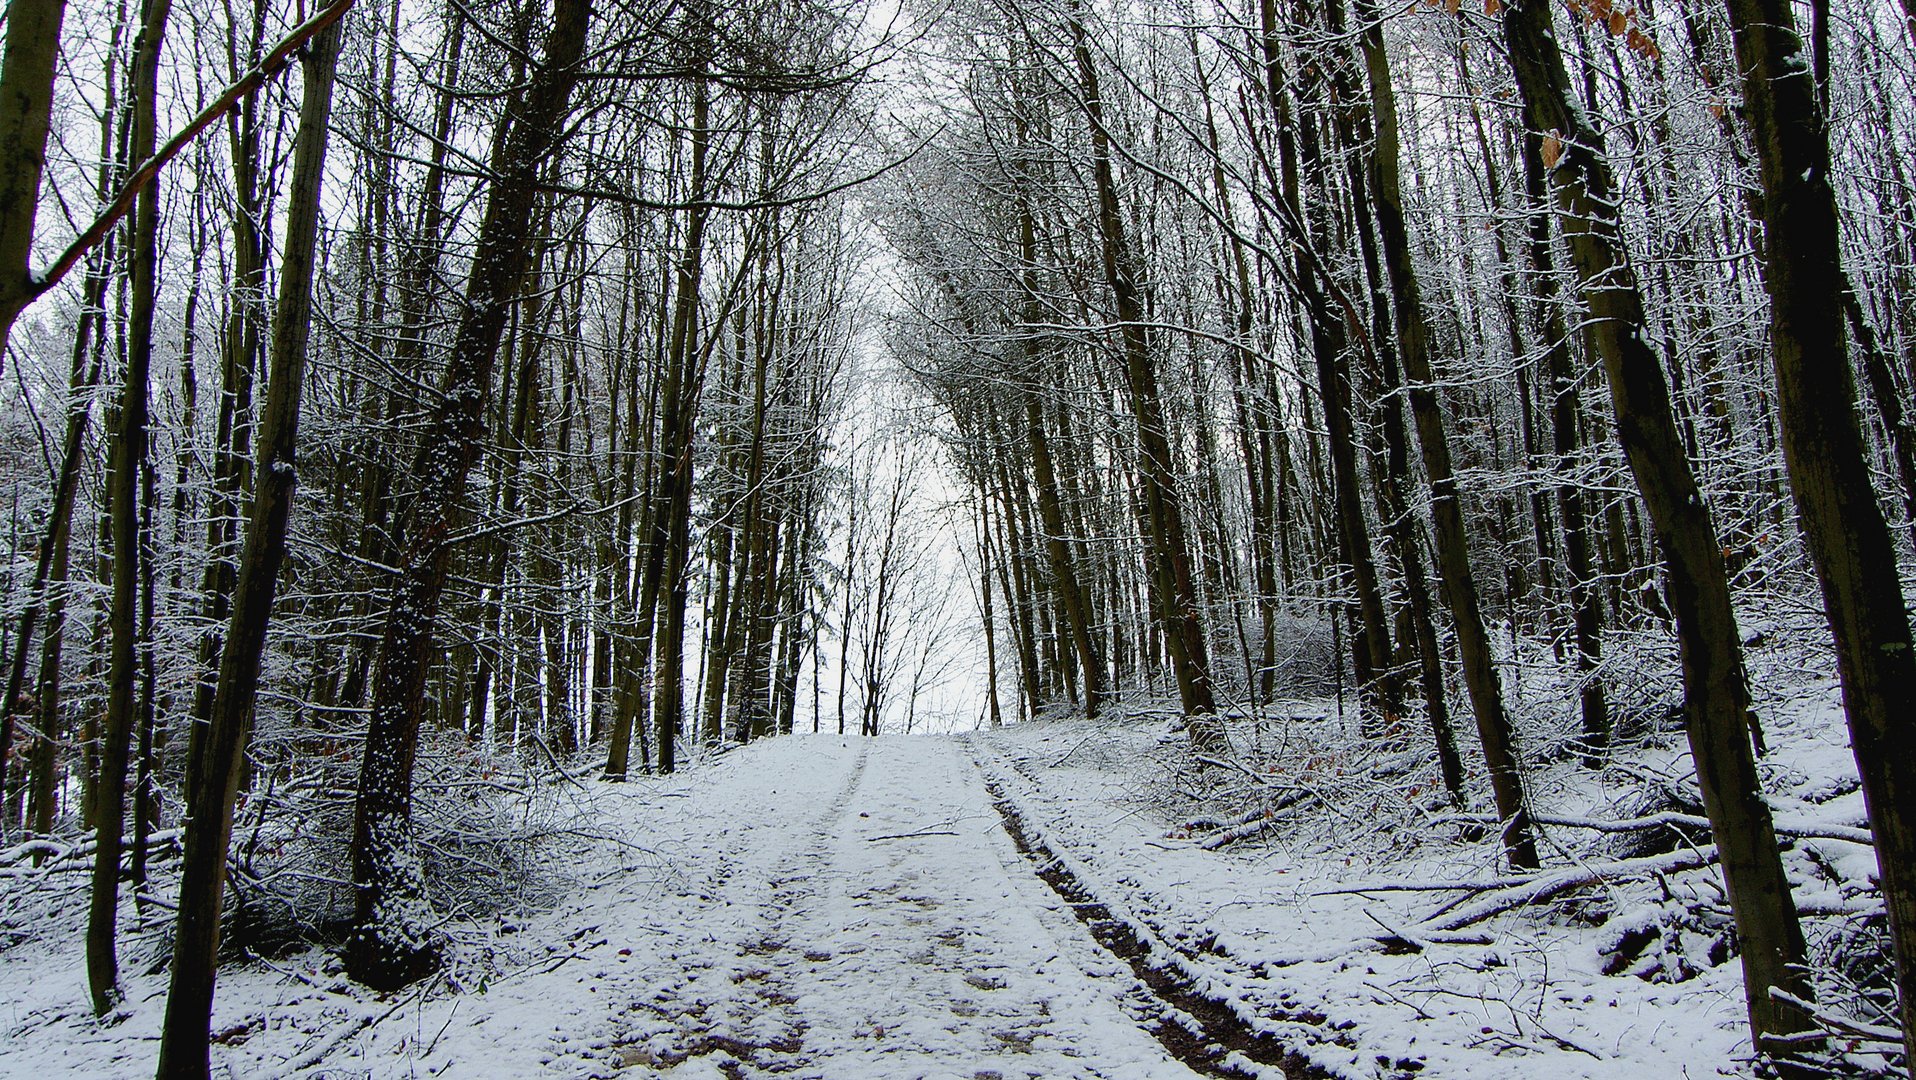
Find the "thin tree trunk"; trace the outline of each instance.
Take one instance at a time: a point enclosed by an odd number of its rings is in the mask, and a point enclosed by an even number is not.
[[[298,413],[308,350],[320,199],[333,88],[342,31],[337,25],[317,39],[303,61],[304,80],[267,387],[259,438],[260,460],[234,595],[234,614],[224,642],[210,731],[194,744],[188,768],[192,772],[173,961],[157,1074],[163,1080],[198,1080],[208,1075],[208,1042],[228,846],[237,794],[253,720],[263,652],[294,495]]]
[[[664,607],[654,646],[653,718],[660,773],[670,774],[676,769],[677,743],[682,725],[684,626],[689,583],[687,572],[693,469],[692,447],[702,372],[692,370],[698,359],[697,338],[704,237],[710,209],[705,202],[708,143],[709,88],[702,78],[695,80],[691,137],[691,208],[677,275],[660,426],[662,444],[657,516],[653,528],[654,559],[660,561],[658,600]]]
[[[1604,687],[1596,672],[1601,661],[1602,599],[1593,563],[1584,492],[1568,479],[1575,469],[1578,450],[1579,380],[1570,353],[1569,332],[1559,297],[1546,200],[1548,187],[1540,155],[1541,139],[1534,131],[1523,134],[1526,199],[1529,203],[1528,245],[1536,295],[1544,329],[1545,373],[1550,382],[1552,446],[1560,479],[1554,496],[1563,530],[1563,542],[1577,653],[1583,758],[1586,765],[1600,768],[1610,736],[1610,723]]]
[[[125,822],[126,775],[136,703],[138,617],[140,480],[148,438],[148,396],[158,256],[158,185],[149,185],[141,194],[134,214],[127,355],[115,429],[110,487],[113,560],[107,702],[95,796],[96,843],[87,934],[87,965],[91,1002],[96,1016],[109,1015],[120,1003],[116,941],[122,832]],[[148,0],[136,44],[132,83],[133,120],[129,159],[143,161],[152,154],[155,141],[158,62],[171,0]]]
[[[1163,629],[1190,740],[1195,748],[1210,753],[1227,747],[1225,734],[1216,712],[1206,637],[1173,467],[1167,423],[1153,362],[1143,306],[1111,160],[1110,138],[1096,72],[1083,25],[1074,6],[1069,22],[1082,94],[1082,105],[1090,128],[1103,268],[1117,311],[1125,371],[1136,430],[1140,494],[1160,596],[1156,615]]]
[[[1375,144],[1369,161],[1371,192],[1393,301],[1396,337],[1408,380],[1408,396],[1429,485],[1439,569],[1457,637],[1460,658],[1503,831],[1504,848],[1513,868],[1533,869],[1541,865],[1529,821],[1514,733],[1503,704],[1502,692],[1470,562],[1459,488],[1454,472],[1444,418],[1436,394],[1427,315],[1414,265],[1402,201],[1397,109],[1380,18],[1371,0],[1356,0],[1375,127]],[[1334,15],[1343,0],[1329,0]]]

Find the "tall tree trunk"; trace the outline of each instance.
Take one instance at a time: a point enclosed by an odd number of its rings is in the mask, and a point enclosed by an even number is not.
[[[1514,733],[1505,710],[1500,683],[1470,561],[1459,487],[1454,473],[1445,422],[1436,393],[1428,323],[1403,208],[1399,161],[1399,124],[1381,20],[1372,0],[1356,0],[1356,13],[1364,28],[1360,38],[1375,122],[1375,140],[1369,163],[1371,193],[1390,287],[1398,348],[1404,362],[1409,402],[1429,484],[1439,570],[1456,633],[1463,672],[1503,829],[1503,845],[1513,868],[1533,869],[1541,865],[1527,812]],[[1343,0],[1328,0],[1334,15]]]
[[[1573,100],[1547,0],[1518,0],[1503,15],[1503,34],[1531,128],[1558,140],[1562,150],[1550,174],[1582,294],[1591,316],[1589,334],[1608,376],[1618,436],[1647,508],[1666,570],[1684,672],[1689,738],[1741,942],[1746,998],[1755,1043],[1765,1050],[1771,1038],[1806,1029],[1810,1021],[1802,1009],[1771,996],[1772,987],[1805,996],[1803,936],[1754,764],[1748,724],[1749,693],[1721,548],[1684,449],[1661,364],[1645,341],[1645,316],[1617,218],[1615,187],[1600,135]]]
[[[304,82],[287,214],[278,303],[272,333],[267,395],[260,420],[259,464],[234,595],[233,619],[224,640],[210,730],[194,743],[188,767],[192,774],[172,967],[157,1075],[164,1080],[198,1080],[209,1075],[208,1045],[226,861],[236,798],[254,715],[262,658],[296,484],[296,435],[309,339],[319,210],[333,88],[342,31],[337,25],[319,37],[303,60]]]
[[[695,78],[691,138],[691,206],[683,250],[678,264],[666,374],[662,389],[660,476],[652,541],[659,568],[658,602],[663,605],[654,648],[653,720],[661,774],[675,771],[683,707],[684,625],[689,583],[687,571],[693,473],[693,444],[698,403],[703,376],[697,342],[705,231],[709,215],[706,168],[709,139],[709,87],[702,77]]]
[[[1323,425],[1331,489],[1331,514],[1339,547],[1356,593],[1360,633],[1353,635],[1351,655],[1367,708],[1375,721],[1387,723],[1401,712],[1401,693],[1393,671],[1389,624],[1363,504],[1357,458],[1348,367],[1343,355],[1349,339],[1351,312],[1337,310],[1325,289],[1335,286],[1323,272],[1316,254],[1316,240],[1300,209],[1300,172],[1321,176],[1323,168],[1314,124],[1293,122],[1289,88],[1281,59],[1275,0],[1260,0],[1260,44],[1264,77],[1261,87],[1272,113],[1279,155],[1275,173],[1266,153],[1260,157],[1272,199],[1279,206],[1280,228],[1289,234],[1297,251],[1293,270],[1313,363],[1317,394],[1323,406]],[[1323,475],[1313,461],[1313,473]]]
[[[264,331],[266,275],[262,229],[264,194],[273,185],[272,168],[263,177],[259,102],[250,99],[228,116],[227,130],[233,183],[230,217],[234,285],[221,341],[221,388],[216,425],[212,487],[206,519],[206,556],[202,579],[203,628],[199,642],[190,744],[203,737],[210,723],[223,632],[228,619],[236,571],[240,502],[250,480],[248,475],[254,375]],[[239,27],[229,25],[226,43],[229,69],[236,74],[255,61],[264,42],[265,0],[253,0],[243,40],[238,37]]]
[[[1601,661],[1602,599],[1593,562],[1584,491],[1568,479],[1575,469],[1579,443],[1578,424],[1580,381],[1571,357],[1569,331],[1560,302],[1546,201],[1547,183],[1541,156],[1541,135],[1525,131],[1522,146],[1526,199],[1530,203],[1527,241],[1537,306],[1543,327],[1545,373],[1550,385],[1552,444],[1556,468],[1561,478],[1554,495],[1561,525],[1577,655],[1583,759],[1589,767],[1600,767],[1610,736],[1610,721],[1603,683],[1595,674]]]
[[[93,346],[103,334],[107,254],[89,268],[82,312],[75,338],[67,419],[61,459],[45,531],[39,544],[33,579],[28,587],[28,603],[15,624],[14,653],[8,664],[8,677],[0,711],[0,793],[10,794],[4,783],[10,761],[6,752],[14,743],[15,713],[21,706],[29,656],[39,620],[44,610],[51,623],[53,609],[64,607],[64,598],[48,595],[64,581],[73,510],[78,490],[92,408],[92,395],[100,379],[104,350]],[[43,700],[36,705],[42,728],[53,720]]]
[[[1402,409],[1397,400],[1403,379],[1389,320],[1390,302],[1386,299],[1376,243],[1370,239],[1367,202],[1361,194],[1367,185],[1359,171],[1364,166],[1352,156],[1353,211],[1359,215],[1358,231],[1368,283],[1373,295],[1373,331],[1380,377],[1381,417],[1385,446],[1386,472],[1379,486],[1387,517],[1384,526],[1400,555],[1410,628],[1418,656],[1420,680],[1443,783],[1454,807],[1466,807],[1464,770],[1453,733],[1442,666],[1442,652],[1436,630],[1423,555],[1423,526],[1407,505],[1406,493],[1412,485],[1408,438]]]
[[[1787,0],[1727,0],[1763,184],[1764,272],[1771,299],[1770,341],[1779,399],[1783,445],[1800,523],[1821,584],[1855,754],[1869,812],[1896,967],[1907,1060],[1916,1062],[1916,657],[1893,542],[1873,487],[1859,424],[1845,329],[1845,289],[1825,111]]]
[[[435,967],[438,951],[430,936],[410,835],[412,775],[438,605],[447,579],[451,550],[446,542],[457,518],[467,477],[483,446],[485,409],[498,348],[512,304],[529,269],[536,244],[531,228],[540,172],[559,147],[591,20],[591,0],[555,0],[543,58],[520,97],[511,102],[491,159],[492,182],[445,376],[413,473],[419,487],[402,530],[402,561],[391,594],[375,668],[371,714],[356,800],[353,851],[354,929],[347,948],[347,970],[365,985],[387,990],[407,983]]]
[[[1000,699],[993,589],[991,578],[993,541],[988,514],[990,499],[982,490],[979,494],[979,513],[975,520],[975,541],[980,560],[979,581],[979,596],[986,651],[987,706],[990,727],[997,728],[1003,725],[1003,713]]]
[[[113,560],[107,702],[95,795],[96,846],[86,943],[90,998],[96,1016],[107,1016],[120,1002],[116,945],[117,912],[126,794],[126,774],[136,703],[138,617],[140,480],[148,437],[148,396],[158,256],[158,186],[150,185],[140,194],[132,225],[131,292],[125,369],[117,410],[110,487]],[[143,162],[154,152],[158,64],[171,0],[147,0],[135,49],[132,83],[132,132],[129,159]]]
[[[1189,736],[1195,749],[1210,753],[1227,747],[1224,731],[1216,712],[1206,636],[1175,477],[1167,423],[1156,374],[1140,290],[1111,159],[1110,138],[1097,76],[1084,27],[1074,8],[1069,23],[1085,112],[1091,134],[1103,271],[1116,305],[1126,378],[1136,431],[1140,493],[1150,546],[1150,559],[1160,590],[1157,618],[1163,630]]]

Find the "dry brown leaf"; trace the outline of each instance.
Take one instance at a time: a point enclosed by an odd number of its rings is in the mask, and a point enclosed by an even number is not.
[[[1544,135],[1540,149],[1540,156],[1545,168],[1554,169],[1562,155],[1563,146],[1560,138],[1555,130]]]

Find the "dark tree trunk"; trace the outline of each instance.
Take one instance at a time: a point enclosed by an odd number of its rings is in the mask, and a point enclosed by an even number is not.
[[[1908,1059],[1916,1062],[1916,817],[1916,657],[1893,542],[1872,484],[1858,419],[1844,326],[1846,293],[1825,111],[1787,0],[1727,0],[1763,184],[1764,272],[1772,302],[1770,336],[1785,454],[1797,511],[1822,588],[1854,750],[1868,808],[1897,969],[1900,1014]]]
[[[1180,496],[1177,490],[1165,412],[1156,377],[1142,301],[1111,160],[1111,150],[1096,73],[1083,26],[1075,14],[1069,17],[1075,55],[1092,142],[1103,269],[1116,306],[1130,402],[1136,427],[1140,492],[1159,595],[1157,618],[1163,630],[1191,742],[1198,750],[1211,752],[1225,747],[1225,735],[1216,710],[1203,618],[1192,569]]]
[[[134,214],[131,259],[131,292],[125,366],[114,431],[109,489],[113,562],[109,623],[108,692],[95,794],[96,847],[86,944],[90,996],[95,1015],[106,1016],[121,1001],[115,940],[126,800],[126,775],[136,704],[138,616],[140,479],[148,440],[148,397],[158,256],[158,192],[151,184],[140,194]],[[171,0],[147,0],[133,65],[131,158],[145,162],[155,145],[158,62]]]
[[[660,773],[675,771],[683,708],[684,625],[689,585],[687,570],[693,477],[693,446],[703,373],[698,338],[700,289],[709,206],[706,197],[706,159],[709,142],[709,87],[702,78],[694,81],[690,190],[693,200],[683,249],[678,263],[660,423],[661,455],[651,555],[658,571],[656,630],[652,708]]]
[[[1573,101],[1547,0],[1520,0],[1503,15],[1503,34],[1531,128],[1558,134],[1563,150],[1550,175],[1583,298],[1592,316],[1589,334],[1608,377],[1618,436],[1648,511],[1664,564],[1682,660],[1690,742],[1740,938],[1749,1015],[1757,1047],[1810,1025],[1803,1010],[1772,997],[1772,987],[1805,996],[1803,936],[1755,768],[1748,723],[1750,701],[1722,551],[1684,449],[1661,364],[1644,339],[1645,316],[1617,217],[1615,187],[1600,135]]]
[[[1540,865],[1526,806],[1514,732],[1509,721],[1470,562],[1459,487],[1453,469],[1445,421],[1436,394],[1428,324],[1402,203],[1397,111],[1379,15],[1370,0],[1357,0],[1356,11],[1365,28],[1361,37],[1375,123],[1375,147],[1370,158],[1370,186],[1392,298],[1397,341],[1408,380],[1408,396],[1430,489],[1438,565],[1457,638],[1463,672],[1503,829],[1503,844],[1513,867],[1532,870]],[[1329,0],[1335,13],[1343,0]]]
[[[391,989],[416,979],[436,966],[438,952],[427,925],[423,889],[411,851],[410,822],[412,775],[438,606],[446,581],[451,553],[447,541],[456,521],[467,477],[483,446],[485,409],[498,348],[512,304],[531,265],[536,238],[530,235],[540,173],[559,146],[591,19],[591,0],[555,0],[543,59],[521,95],[511,103],[491,161],[492,183],[446,373],[413,475],[419,487],[400,530],[401,566],[393,585],[374,672],[371,716],[356,799],[353,854],[354,930],[347,947],[347,968],[355,979],[374,988]]]
[[[157,1075],[164,1080],[198,1080],[209,1075],[208,1044],[227,856],[237,794],[253,720],[263,652],[296,484],[297,421],[309,339],[319,208],[334,80],[342,31],[337,25],[317,39],[303,61],[305,79],[295,151],[278,304],[272,334],[269,380],[259,439],[260,460],[236,585],[233,619],[224,642],[210,729],[192,746],[185,844],[172,969]]]
[[[1532,207],[1528,228],[1528,244],[1544,335],[1545,370],[1550,383],[1552,444],[1558,472],[1565,477],[1572,475],[1579,446],[1578,423],[1580,381],[1572,361],[1569,334],[1558,293],[1549,221],[1546,210],[1547,187],[1538,133],[1526,132],[1522,138],[1526,197]],[[1601,766],[1610,735],[1610,722],[1603,683],[1595,675],[1601,660],[1602,600],[1593,563],[1584,492],[1565,478],[1556,488],[1555,501],[1562,526],[1568,593],[1573,608],[1584,762],[1592,768]]]
[[[37,293],[30,263],[50,122],[54,80],[60,55],[61,28],[66,5],[65,0],[15,0],[6,7],[7,36],[0,63],[0,159],[0,247],[0,347],[4,347],[13,321]]]

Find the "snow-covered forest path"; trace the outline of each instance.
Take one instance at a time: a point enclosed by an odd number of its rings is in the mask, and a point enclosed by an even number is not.
[[[930,738],[855,740],[800,738],[768,743],[699,795],[732,805],[725,833],[737,843],[715,847],[714,905],[696,930],[721,945],[675,985],[654,988],[628,1006],[676,1029],[679,1045],[629,1046],[622,1061],[658,1066],[692,1050],[717,1059],[731,1075],[781,1074],[843,1078],[1109,1077],[1130,1080],[1192,1076],[1134,1021],[1139,991],[1127,966],[1096,946],[1007,838],[978,773],[959,742]]]
[[[1742,1071],[1741,981],[1702,921],[1680,922],[1626,957],[1633,964],[1689,965],[1679,980],[1615,970],[1623,930],[1686,917],[1716,892],[1709,868],[1605,886],[1615,911],[1598,926],[1538,906],[1486,917],[1444,944],[1427,927],[1457,906],[1451,890],[1494,904],[1531,888],[1482,878],[1489,856],[1482,841],[1430,839],[1411,859],[1388,825],[1423,808],[1382,804],[1365,760],[1298,777],[1343,797],[1314,816],[1289,815],[1261,842],[1219,845],[1203,803],[1180,796],[1182,745],[1167,744],[1163,724],[1079,720],[952,737],[804,735],[766,739],[626,784],[560,774],[497,802],[520,841],[450,852],[455,868],[490,859],[466,890],[442,876],[446,897],[513,896],[448,916],[443,969],[397,994],[378,994],[348,980],[333,944],[253,949],[223,965],[213,1010],[213,1074],[226,1080],[450,1077],[627,1080],[1091,1080],[1190,1080],[1193,1076],[1615,1080]],[[84,889],[52,881],[41,889],[41,933],[0,953],[0,1078],[151,1076],[165,998],[166,909],[125,906],[127,1002],[105,1023],[91,1016],[82,961]],[[1861,794],[1804,806],[1826,823],[1854,820]],[[284,864],[329,881],[325,859],[297,861],[295,837],[280,833],[258,845],[294,844]],[[1310,717],[1292,718],[1293,755],[1315,745]],[[1854,859],[1850,840],[1824,839],[1819,857]],[[1583,847],[1588,859],[1624,866],[1606,847]],[[1422,940],[1420,949],[1395,948],[1379,932]],[[1558,798],[1579,814],[1584,796]]]
[[[1150,1033],[1167,1011],[1124,962],[1103,949],[1010,837],[965,739],[801,736],[760,741],[678,774],[618,784],[583,779],[565,789],[579,805],[559,822],[596,821],[554,908],[456,932],[454,953],[443,975],[386,998],[348,983],[327,950],[222,969],[215,1007],[215,1076],[700,1077],[810,1077],[822,1080],[1171,1080],[1195,1076]],[[0,981],[0,1016],[9,1031],[38,1031],[0,1054],[0,1076],[146,1076],[164,1000],[162,968],[141,955],[125,1011],[104,1028],[89,1019],[77,940],[54,942]]]

